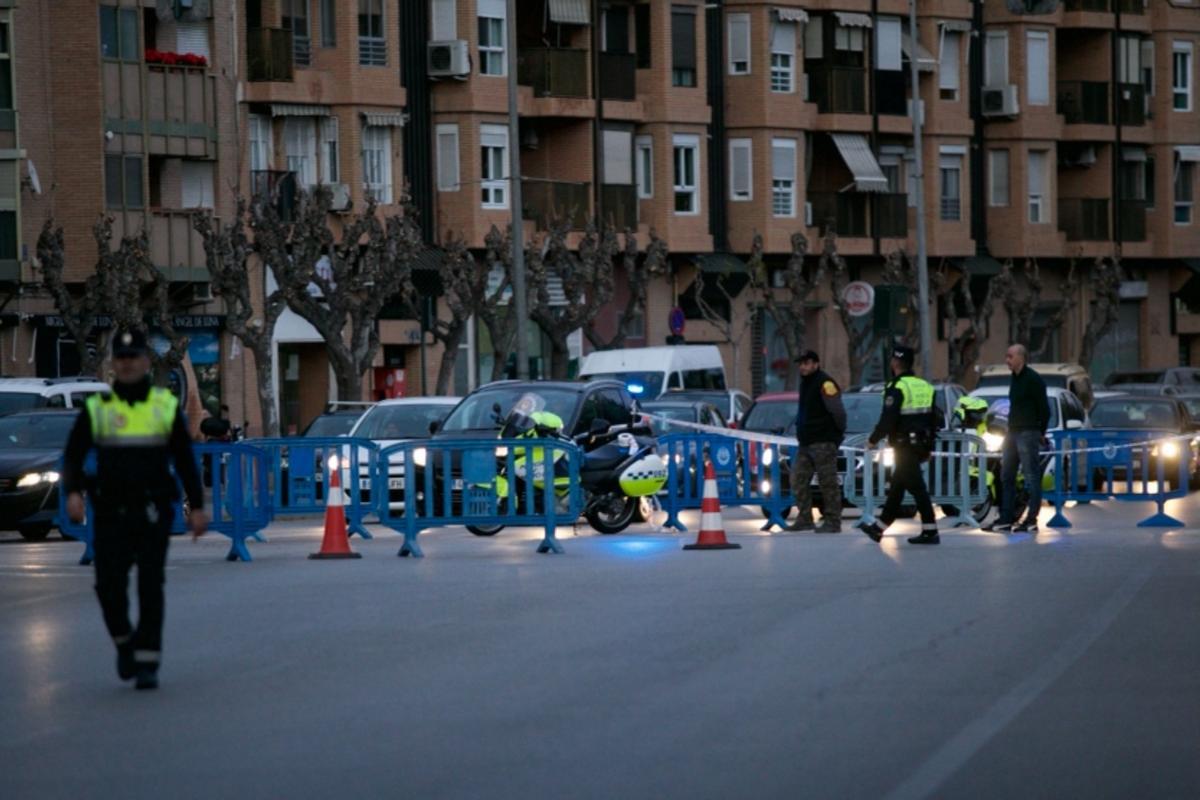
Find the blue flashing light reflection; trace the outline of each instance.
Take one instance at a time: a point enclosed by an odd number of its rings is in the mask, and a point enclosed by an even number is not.
[[[612,548],[620,554],[634,556],[648,554],[664,550],[673,543],[666,540],[651,540],[623,539],[612,543]]]
[[[627,389],[633,394],[639,395],[644,393],[645,389],[643,385],[634,383],[632,383],[627,385]]]

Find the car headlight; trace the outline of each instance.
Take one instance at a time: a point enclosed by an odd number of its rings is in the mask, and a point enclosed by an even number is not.
[[[894,465],[895,459],[895,453],[893,448],[889,447],[873,452],[873,460],[876,464],[882,461],[885,466],[890,467]]]
[[[337,471],[340,467],[340,459],[338,455],[335,454],[330,456],[327,462],[330,471]]]
[[[1004,440],[1004,436],[988,432],[982,435],[987,451],[992,452],[997,452],[1001,450]]]
[[[412,451],[412,457],[414,464],[422,468],[426,466],[427,462],[427,448],[417,448]]]
[[[764,466],[768,467],[772,465],[775,459],[775,453],[774,448],[767,448],[763,450],[762,458],[762,462]]]
[[[676,453],[674,456],[674,461],[677,466],[683,463],[683,455],[680,453]]]
[[[27,488],[43,484],[50,484],[57,483],[60,478],[60,474],[55,471],[45,471],[25,474],[19,479],[16,485],[20,488]]]
[[[506,458],[508,454],[508,446],[499,446],[495,448],[495,453],[496,457],[501,458]],[[423,460],[418,462],[423,467]],[[416,460],[416,457],[414,453],[414,460]]]
[[[1166,458],[1173,458],[1178,457],[1180,452],[1179,445],[1173,441],[1169,441],[1162,444],[1160,448],[1157,448],[1159,453],[1162,456]]]
[[[761,494],[766,495],[770,495],[772,488],[772,483],[768,480],[763,480],[760,485],[760,490]]]

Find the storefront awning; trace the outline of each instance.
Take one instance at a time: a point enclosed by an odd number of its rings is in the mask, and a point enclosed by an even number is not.
[[[403,127],[407,120],[407,115],[401,112],[363,112],[362,116],[365,125],[369,126],[384,127]]]
[[[1175,151],[1177,156],[1181,162],[1200,162],[1200,146],[1176,146]]]
[[[275,103],[270,105],[270,112],[272,117],[287,116],[302,116],[325,117],[330,115],[330,110],[328,106],[316,105],[297,104]]]
[[[919,42],[915,42],[908,33],[901,33],[901,51],[910,61],[914,59],[914,52],[919,72],[931,72],[936,69],[937,61]]]
[[[774,9],[778,20],[785,22],[795,22],[804,23],[808,22],[809,18],[807,11],[801,9],[791,8],[777,7]]]
[[[873,28],[873,23],[871,18],[868,14],[847,12],[834,12],[838,24],[844,27],[852,27]]]
[[[550,21],[561,24],[590,25],[589,0],[548,0],[548,9]]]
[[[858,134],[850,134],[832,133],[831,136],[846,165],[853,175],[856,190],[864,192],[887,192],[888,183],[874,154],[871,150],[865,136]]]

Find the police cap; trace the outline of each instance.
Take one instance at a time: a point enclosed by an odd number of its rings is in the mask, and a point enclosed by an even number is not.
[[[134,357],[144,355],[147,351],[147,342],[145,334],[141,331],[135,329],[131,330],[120,330],[115,333],[112,344],[113,358]]]
[[[915,361],[915,351],[909,347],[901,345],[897,345],[892,349],[891,357],[897,360],[907,367],[912,367]]]
[[[813,362],[820,363],[819,355],[814,351],[810,349],[803,352],[795,359],[796,363]]]

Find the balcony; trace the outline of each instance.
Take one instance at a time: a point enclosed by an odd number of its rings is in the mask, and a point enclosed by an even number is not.
[[[569,182],[527,178],[521,180],[522,202],[522,219],[534,221],[537,230],[548,230],[551,222],[561,219],[567,219],[572,230],[581,230],[586,227],[590,214],[590,183]]]
[[[1057,113],[1063,115],[1067,124],[1096,124],[1105,125],[1109,124],[1109,83],[1101,81],[1060,81],[1057,85]]]
[[[1058,202],[1058,227],[1066,236],[1067,241],[1101,242],[1110,240],[1109,225],[1109,203],[1107,198],[1060,198]]]
[[[1118,112],[1118,123],[1127,126],[1140,126],[1145,124],[1146,115],[1145,88],[1140,84],[1128,84],[1124,83],[1118,85],[1119,96],[1117,104]]]
[[[217,127],[215,107],[216,77],[205,67],[157,64],[147,64],[145,76],[148,145],[148,152],[157,155],[197,157],[216,157]]]
[[[588,54],[586,50],[559,48],[522,48],[518,55],[518,84],[532,87],[534,97],[561,97],[588,98]]]
[[[152,261],[172,281],[184,281],[193,282],[206,281],[209,277],[202,237],[194,229],[192,221],[196,209],[178,210],[159,209],[151,212],[150,221],[149,241]]]
[[[264,81],[291,81],[293,77],[293,62],[292,35],[290,31],[280,28],[258,28],[247,30],[247,61],[248,79],[253,82]]]
[[[635,54],[615,53],[600,53],[599,88],[601,98],[607,100],[631,101],[636,99],[636,58]]]
[[[871,195],[874,199],[876,235],[882,238],[906,238],[908,234],[907,194],[893,193]]]
[[[638,222],[638,199],[635,185],[603,184],[601,188],[601,195],[604,220],[617,230],[636,229]]]
[[[818,107],[819,113],[866,113],[866,107],[866,70],[858,67],[826,66],[822,65],[812,68],[809,73],[809,86],[810,98]]]
[[[288,222],[293,219],[296,206],[298,185],[295,173],[290,171],[263,170],[265,171],[250,171],[251,195],[254,197],[263,196],[275,209],[281,221]]]
[[[837,192],[810,192],[808,196],[811,207],[814,226],[820,229],[823,236],[831,227],[841,237],[868,237],[867,212],[868,195],[861,193]]]
[[[306,35],[293,35],[293,62],[296,67],[308,67],[311,63],[311,38]]]
[[[1147,202],[1138,200],[1122,200],[1119,205],[1118,217],[1117,221],[1121,242],[1142,242],[1146,240],[1146,220]]]

